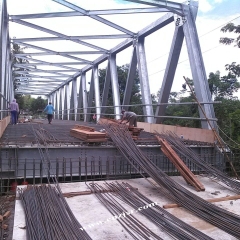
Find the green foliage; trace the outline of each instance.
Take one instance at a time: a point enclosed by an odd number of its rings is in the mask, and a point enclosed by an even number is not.
[[[38,110],[42,110],[46,107],[47,103],[47,100],[40,97],[36,98],[38,99],[33,98],[29,95],[22,96],[20,95],[16,95],[15,97],[17,102],[18,102],[20,110],[29,111],[33,114],[36,114]]]
[[[198,108],[197,104],[192,104],[190,105],[169,105],[166,109],[166,116],[189,117],[199,118],[199,116]],[[170,119],[165,119],[163,122],[163,124],[173,125],[177,125],[185,127],[190,127],[199,128],[202,126],[201,125],[200,121],[193,120],[187,119],[180,119],[168,118]],[[175,102],[184,103],[185,102],[195,102],[193,97],[191,93],[191,95],[187,97],[181,97],[180,100],[178,100],[174,101],[172,98],[172,103]]]
[[[131,94],[130,105],[134,105],[136,106],[129,107],[129,111],[133,111],[134,112],[138,115],[143,115],[143,113],[142,106],[137,106],[137,104],[142,104],[142,101],[140,91],[140,82],[139,78],[138,71],[136,71],[136,75],[134,79],[133,89],[132,90]],[[120,101],[122,104],[126,86],[128,73],[129,69],[129,65],[125,65],[121,66],[117,66],[118,80],[120,96]],[[104,88],[104,84],[106,75],[106,70],[104,69],[99,69],[99,80],[100,92],[102,93]],[[112,87],[110,83],[110,85],[109,92],[107,100],[107,106],[113,106],[113,100]],[[107,108],[106,113],[107,114],[114,114],[114,109],[112,108]],[[144,119],[138,118],[138,122]]]
[[[231,63],[233,64],[226,64],[225,66],[226,70],[230,71],[229,72],[229,75],[236,77],[240,77],[240,64],[236,64],[236,62]]]
[[[47,103],[47,100],[46,99],[42,99],[41,97],[36,98],[38,99],[33,99],[31,103],[30,109],[33,113],[37,113],[39,111],[37,110],[42,110],[46,107]]]
[[[236,75],[233,75],[231,70],[230,69],[228,75],[222,77],[220,76],[220,72],[218,71],[215,73],[211,72],[209,75],[208,81],[209,83],[209,87],[211,94],[214,98],[214,100],[219,100],[223,98],[228,99],[234,99],[233,93],[236,93],[240,87],[240,83],[237,80],[235,76]],[[230,65],[229,68],[231,68]]]
[[[220,43],[227,45],[229,45],[235,42],[236,44],[235,46],[239,48],[240,48],[240,25],[236,25],[236,26],[232,23],[228,23],[227,25],[222,28],[221,27],[221,31],[225,33],[228,32],[232,32],[238,34],[237,38],[235,40],[234,38],[230,38],[226,37],[220,38]]]
[[[232,114],[231,112],[229,115],[230,121],[230,134],[228,134],[232,137],[230,138],[236,139],[234,140],[240,142],[240,109],[235,110]]]

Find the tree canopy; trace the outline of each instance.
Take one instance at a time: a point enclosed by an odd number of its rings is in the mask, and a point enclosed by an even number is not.
[[[232,32],[237,34],[239,35],[235,38],[224,37],[220,38],[220,43],[227,45],[229,45],[233,43],[237,44],[235,46],[239,48],[240,48],[240,25],[234,25],[233,23],[229,23],[226,25],[222,28],[221,27],[221,31],[225,33],[228,32]]]

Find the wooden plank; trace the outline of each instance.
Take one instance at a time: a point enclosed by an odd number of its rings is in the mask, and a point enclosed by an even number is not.
[[[84,130],[82,131],[93,132],[96,130],[94,128],[82,125],[75,125],[73,129]]]
[[[225,197],[217,198],[206,199],[207,202],[212,202],[210,203],[225,201],[232,200],[236,200],[240,199],[240,195],[236,195],[234,196],[229,196]],[[163,208],[167,209],[170,208],[174,208],[181,207],[181,205],[177,204],[166,204],[162,206],[164,207]]]
[[[197,191],[205,191],[205,189],[203,185],[201,183],[196,177],[185,164],[182,160],[177,154],[171,147],[166,140],[163,139],[157,136],[155,136],[160,144],[161,144],[161,148],[163,152],[174,165],[178,170],[185,180],[188,183],[195,187]]]

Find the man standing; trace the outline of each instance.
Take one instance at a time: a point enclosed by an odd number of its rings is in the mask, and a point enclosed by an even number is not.
[[[128,123],[129,121],[129,127],[137,127],[137,117],[135,113],[133,112],[125,111],[123,108],[122,113],[123,115],[121,120],[120,123],[121,123],[125,120],[127,121],[124,123]]]
[[[18,102],[17,104],[16,99],[13,99],[9,106],[9,108],[11,112],[11,121],[12,125],[13,125],[17,124],[17,120],[19,109]]]
[[[55,111],[50,101],[49,104],[45,107],[46,108],[42,111],[47,113],[48,123],[51,124],[53,117],[53,112]]]

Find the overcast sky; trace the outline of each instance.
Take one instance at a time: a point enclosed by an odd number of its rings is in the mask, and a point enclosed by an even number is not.
[[[240,63],[240,49],[232,46],[219,45],[219,38],[226,36],[236,36],[220,32],[220,28],[231,21],[235,24],[240,24],[240,0],[199,0],[199,9],[196,21],[197,28],[207,75],[220,69],[221,75],[225,74],[224,66],[229,63],[236,62]],[[146,52],[151,93],[156,93],[160,88],[163,77],[174,28],[174,23],[147,37],[145,41]],[[69,35],[107,34],[118,34],[118,31],[87,17],[81,17],[81,22],[74,18],[70,18],[35,19],[27,20],[30,22]],[[67,11],[71,10],[50,0],[7,0],[9,15],[50,12]],[[144,14],[134,15],[118,15],[112,16],[104,15],[103,17],[116,23],[132,31],[137,32],[161,16],[159,13],[148,15]],[[68,1],[88,10],[113,9],[111,8],[119,9],[127,7],[148,7],[145,5],[141,5],[120,0],[70,0]],[[191,73],[185,44],[184,43],[173,85],[172,91],[179,91],[183,82],[183,76],[191,78]],[[27,28],[18,24],[10,23],[10,37],[42,37],[51,35]],[[78,44],[68,44],[63,46],[60,42],[54,42],[52,48],[57,51],[79,51],[84,49]],[[122,41],[122,39],[116,40],[95,40],[87,41],[99,46],[108,48],[113,47]],[[130,62],[132,48],[130,48],[117,55],[117,64],[122,65]],[[49,44],[39,43],[39,46],[50,48]],[[107,65],[105,62],[98,67],[103,68]],[[47,58],[54,63],[54,57]],[[30,48],[28,51],[33,52]]]

